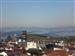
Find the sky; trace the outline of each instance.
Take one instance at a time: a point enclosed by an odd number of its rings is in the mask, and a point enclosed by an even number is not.
[[[74,19],[75,15],[74,17],[75,13],[74,15],[75,10],[74,12],[75,4],[74,5],[75,1],[73,0],[0,0],[0,6],[1,4],[0,9],[0,25],[1,25],[0,27],[37,27],[48,28],[63,27],[71,27],[71,26],[75,27],[75,17]]]

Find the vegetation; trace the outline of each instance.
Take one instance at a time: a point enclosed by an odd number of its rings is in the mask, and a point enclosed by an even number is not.
[[[45,36],[38,34],[30,34],[27,36],[31,37],[36,40],[46,40],[47,38],[47,36]]]
[[[75,37],[73,36],[67,36],[69,37],[64,37],[63,40],[67,43],[73,43],[71,42],[75,43]]]

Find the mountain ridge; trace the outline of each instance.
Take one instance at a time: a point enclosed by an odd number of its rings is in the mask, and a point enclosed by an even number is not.
[[[56,37],[65,36],[75,36],[75,28],[73,27],[68,27],[64,28],[21,28],[23,29],[20,28],[16,29],[18,28],[14,29],[13,28],[11,29],[7,28],[9,29],[3,29],[6,30],[2,32],[3,34],[1,35],[10,35],[14,33],[14,34],[18,34],[19,35],[22,31],[27,30],[28,34],[40,34],[50,36],[58,36]]]

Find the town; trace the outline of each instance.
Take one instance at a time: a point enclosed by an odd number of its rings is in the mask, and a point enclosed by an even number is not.
[[[0,56],[75,56],[75,0],[0,0]]]
[[[20,35],[18,36],[15,34],[13,34],[9,36],[4,40],[1,40],[0,43],[0,56],[75,56],[75,37],[71,36],[70,37],[58,38],[54,38],[50,36],[45,36],[34,34],[35,35],[30,35],[26,32],[28,31],[22,31]],[[46,39],[43,39],[44,38]]]

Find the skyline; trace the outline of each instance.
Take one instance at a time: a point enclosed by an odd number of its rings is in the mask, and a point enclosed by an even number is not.
[[[75,10],[74,12],[75,4],[74,5],[75,1],[71,0],[73,1],[67,0],[63,0],[59,1],[61,0],[54,1],[56,0],[45,0],[47,1],[43,0],[20,0],[22,1],[18,0],[2,0],[2,23],[0,25],[2,24],[2,28],[3,27],[37,27],[48,28],[63,27],[68,27],[72,26],[75,27],[75,14],[74,16]],[[0,7],[0,13],[1,11],[1,5]],[[1,17],[0,15],[0,20],[1,23]],[[1,4],[1,0],[0,2]],[[0,14],[1,15],[1,12]]]

